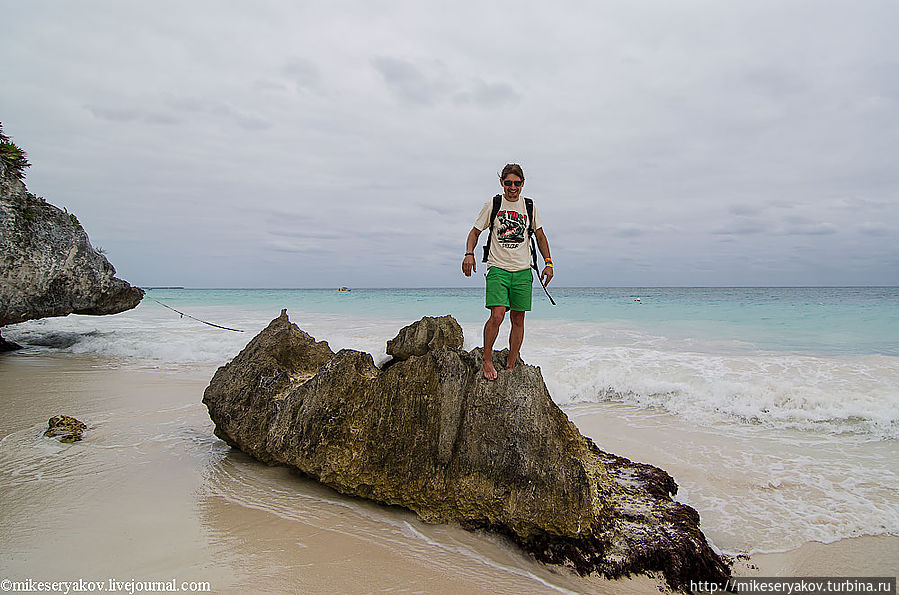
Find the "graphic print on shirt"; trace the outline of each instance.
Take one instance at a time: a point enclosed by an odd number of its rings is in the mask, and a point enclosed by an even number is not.
[[[499,211],[497,214],[497,230],[496,237],[503,247],[512,249],[516,248],[525,241],[527,226],[527,215],[514,211]]]

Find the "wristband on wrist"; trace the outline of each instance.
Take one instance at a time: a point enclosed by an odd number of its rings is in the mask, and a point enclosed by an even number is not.
[[[472,252],[466,252],[465,255],[466,256],[470,255],[473,256],[474,256],[474,253]]]
[[[547,262],[545,265],[545,266],[550,268],[554,268],[552,263],[551,262]]]
[[[544,259],[545,263],[552,263],[552,258],[548,257],[545,257]]]

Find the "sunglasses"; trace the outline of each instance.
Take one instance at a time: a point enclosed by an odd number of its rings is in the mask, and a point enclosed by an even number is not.
[[[505,180],[504,182],[503,180],[503,185],[507,187],[512,187],[513,185],[516,187],[521,187],[523,183],[523,181],[519,181]]]

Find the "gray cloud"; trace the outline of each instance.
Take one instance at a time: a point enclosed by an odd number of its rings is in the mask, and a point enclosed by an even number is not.
[[[94,106],[89,105],[85,108],[92,113],[95,117],[115,122],[125,122],[134,121],[142,118],[143,114],[139,110],[132,108],[114,108]]]
[[[338,232],[318,231],[312,229],[305,228],[301,229],[273,229],[268,232],[271,236],[286,238],[310,239],[319,240],[338,240],[342,237]]]
[[[293,82],[298,90],[304,91],[313,90],[319,87],[321,83],[321,76],[318,70],[311,61],[301,58],[294,58],[286,63],[282,68],[282,72],[287,78]]]
[[[697,0],[632,4],[583,3],[562,9],[536,2],[509,11],[505,6],[462,1],[440,13],[425,5],[353,3],[312,9],[296,3],[214,5],[168,2],[149,4],[102,1],[89,4],[27,2],[5,15],[0,108],[5,129],[31,156],[28,189],[77,213],[95,241],[109,250],[122,276],[144,285],[251,286],[370,284],[453,286],[472,283],[458,273],[458,251],[480,206],[497,191],[495,172],[508,160],[522,163],[529,179],[525,193],[538,201],[562,285],[755,284],[883,283],[896,280],[899,211],[895,122],[899,121],[898,3],[882,0],[857,5],[811,2],[714,3]],[[411,249],[426,266],[406,267]],[[302,281],[281,279],[301,265]]]
[[[712,233],[716,235],[734,235],[738,236],[745,235],[754,235],[770,231],[769,225],[758,221],[748,221],[739,221],[733,222],[725,226],[715,229]]]
[[[457,204],[435,203],[424,202],[416,205],[416,208],[420,209],[426,212],[435,213],[443,217],[450,216],[467,216],[470,209],[466,209],[462,206]],[[474,214],[470,217],[474,220]]]
[[[521,95],[510,85],[506,83],[489,83],[479,79],[475,79],[471,85],[471,89],[461,92],[456,95],[455,101],[459,104],[474,104],[483,108],[494,109],[518,104],[521,100]]]
[[[805,76],[800,70],[788,71],[779,66],[752,69],[743,73],[743,79],[747,86],[763,95],[782,100],[790,96],[798,95],[808,90],[809,85]]]
[[[864,222],[857,226],[858,231],[863,234],[873,236],[888,236],[896,232],[884,224],[880,223]]]
[[[761,214],[764,209],[758,205],[740,204],[733,204],[728,209],[731,214],[739,216],[756,216]]]
[[[125,123],[142,122],[155,125],[163,125],[168,126],[183,123],[182,119],[168,113],[144,110],[136,107],[127,108],[105,107],[89,105],[84,107],[94,116],[99,119],[115,123]]]
[[[461,82],[451,75],[443,64],[435,61],[427,65],[417,64],[404,59],[383,56],[371,59],[372,65],[382,78],[395,97],[402,103],[415,106],[434,106],[452,99],[453,103],[460,106],[471,105],[485,109],[496,109],[516,105],[521,101],[521,94],[510,84],[503,82],[488,82],[478,77],[473,77],[466,83]]]
[[[812,236],[821,235],[831,235],[838,232],[838,228],[833,224],[825,222],[819,223],[807,223],[793,226],[783,232],[787,235],[808,235]]]
[[[331,249],[324,247],[312,242],[298,243],[300,242],[282,242],[274,241],[266,243],[266,249],[276,252],[294,255],[305,255],[309,256],[316,255],[327,257],[334,253]]]
[[[448,86],[438,73],[426,72],[421,68],[406,60],[384,56],[371,59],[372,65],[381,76],[394,96],[404,104],[419,106],[431,106],[440,100],[448,90]]]
[[[145,121],[151,124],[168,125],[176,125],[181,123],[184,121],[171,114],[159,113],[149,113],[144,116]]]
[[[806,226],[814,222],[812,219],[806,216],[802,215],[788,215],[783,217],[783,220],[790,224],[794,226]]]
[[[679,231],[676,227],[670,224],[656,225],[651,225],[629,222],[616,223],[611,232],[613,236],[621,238],[631,238],[644,236],[648,236]]]
[[[202,115],[229,121],[244,129],[255,130],[270,128],[271,123],[251,110],[242,110],[218,101],[208,101],[195,98],[176,97],[160,103],[167,112],[154,107],[148,107],[136,105],[125,107],[86,105],[85,108],[95,117],[104,120],[121,123],[132,122],[144,122],[152,124],[172,125],[181,123],[190,118]]]
[[[228,121],[248,130],[259,130],[271,127],[272,123],[251,109],[242,109],[216,99],[209,99],[186,96],[176,96],[169,98],[166,102],[167,106],[177,114],[187,117],[208,117],[215,119]]]

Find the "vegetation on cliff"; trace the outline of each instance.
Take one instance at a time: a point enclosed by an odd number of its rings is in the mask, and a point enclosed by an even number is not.
[[[25,178],[25,170],[31,165],[27,160],[27,156],[24,150],[17,146],[8,136],[3,133],[2,123],[0,123],[0,158],[8,171],[18,180],[21,181]]]
[[[91,243],[81,223],[75,215],[57,207],[27,190],[23,181],[25,170],[29,165],[25,152],[3,133],[0,125],[0,327],[32,319],[67,315],[71,313],[100,315],[116,313],[135,307],[143,298],[143,291],[114,276],[115,268]],[[0,341],[0,351],[10,348],[11,344]]]

